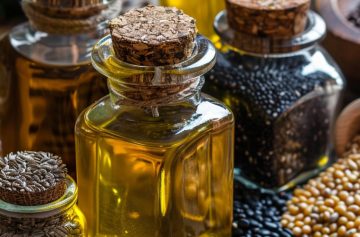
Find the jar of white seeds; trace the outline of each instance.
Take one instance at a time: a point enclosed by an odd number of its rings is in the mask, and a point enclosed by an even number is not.
[[[66,170],[60,158],[51,154],[43,152],[19,152],[15,154],[10,154],[0,160],[0,236],[54,236],[58,237],[71,236],[86,236],[86,224],[85,217],[76,205],[78,192],[77,185],[71,177],[66,175]]]

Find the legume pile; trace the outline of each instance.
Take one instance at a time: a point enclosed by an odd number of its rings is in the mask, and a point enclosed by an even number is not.
[[[360,29],[360,3],[357,8],[353,11],[352,11],[348,17],[348,20],[358,28]]]
[[[286,210],[286,203],[291,197],[290,193],[283,192],[278,194],[270,194],[259,191],[246,189],[244,186],[237,182],[235,182],[234,203],[234,212],[233,235],[235,237],[292,237],[291,232],[282,228],[280,224],[281,216]]]
[[[289,228],[295,236],[303,236],[322,237],[335,236],[360,237],[360,136],[358,136],[347,154],[331,167],[314,179],[310,180],[305,186],[294,191],[294,196],[288,203],[288,212],[283,215],[281,223],[285,228]]]

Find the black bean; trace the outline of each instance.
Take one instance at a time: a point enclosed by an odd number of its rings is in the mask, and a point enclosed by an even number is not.
[[[234,203],[234,213],[233,236],[234,237],[252,236],[250,237],[258,236],[265,237],[267,236],[272,237],[291,237],[287,231],[282,228],[280,224],[281,216],[284,212],[282,209],[284,207],[278,203],[286,204],[287,201],[291,198],[291,194],[286,193],[272,194],[264,193],[258,190],[248,189],[235,180]]]

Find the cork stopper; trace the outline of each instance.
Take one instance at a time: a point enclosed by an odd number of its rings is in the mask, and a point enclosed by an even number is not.
[[[228,20],[230,27],[237,31],[244,33],[262,37],[283,38],[290,38],[303,32],[305,28],[307,20],[307,13],[310,7],[310,0],[226,0],[226,4]]]
[[[195,45],[195,39],[197,34],[197,30],[195,20],[183,13],[183,11],[173,8],[157,6],[147,6],[143,8],[131,10],[124,14],[110,21],[109,25],[114,49],[116,56],[121,60],[133,64],[145,66],[160,66],[177,64],[191,56]]]
[[[66,177],[67,171],[60,157],[49,153],[41,152],[24,151],[24,152],[11,153],[0,159],[0,199],[9,203],[18,205],[31,206],[47,204],[59,199],[64,193],[66,189],[65,179]]]

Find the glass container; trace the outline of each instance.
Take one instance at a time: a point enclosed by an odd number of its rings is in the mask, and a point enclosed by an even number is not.
[[[76,205],[78,190],[74,180],[69,177],[66,180],[67,187],[63,197],[49,204],[34,206],[23,206],[11,204],[0,200],[0,235],[3,236],[78,236],[86,236],[86,224],[85,217]]]
[[[215,23],[215,29],[221,38],[221,46],[218,52],[218,60],[216,66],[207,76],[207,82],[203,91],[225,102],[233,111],[236,117],[235,142],[235,177],[249,186],[264,188],[273,191],[277,191],[289,188],[302,182],[332,162],[333,158],[331,154],[333,150],[331,135],[339,97],[344,86],[343,76],[336,64],[323,48],[318,44],[325,34],[326,30],[324,21],[316,13],[308,12],[307,26],[304,32],[291,38],[284,39],[280,38],[259,37],[241,33],[229,27],[225,10],[217,16]]]
[[[165,6],[169,6],[176,7],[180,9],[184,10],[184,12],[193,17],[197,20],[197,25],[201,34],[203,34],[214,42],[218,41],[218,37],[214,32],[212,23],[214,19],[218,12],[224,9],[225,7],[224,1],[220,0],[194,0],[190,1],[176,0],[160,0],[160,4]]]
[[[106,17],[116,16],[121,8],[121,0],[106,1],[102,0],[88,2],[75,0],[70,1],[28,0],[23,0],[22,4],[25,12],[29,18],[29,22],[21,24],[13,28],[6,40],[10,41],[5,51],[9,53],[3,65],[13,65],[5,71],[5,79],[10,78],[10,84],[5,84],[9,89],[6,111],[2,117],[1,126],[2,134],[6,134],[6,139],[3,139],[3,154],[19,150],[45,150],[63,157],[72,177],[75,177],[75,163],[74,127],[76,119],[82,110],[95,101],[108,93],[105,79],[93,69],[90,62],[90,55],[92,47],[106,33]]]
[[[88,108],[79,117],[76,126],[76,148],[77,170],[79,189],[79,206],[84,212],[90,227],[89,236],[116,236],[149,237],[212,236],[230,237],[232,222],[233,179],[233,116],[230,110],[218,101],[200,92],[204,79],[203,74],[210,70],[215,62],[216,50],[208,40],[200,36],[196,40],[196,47],[191,57],[179,64],[159,67],[139,66],[122,62],[115,57],[110,36],[106,36],[94,48],[92,56],[93,64],[97,70],[108,78],[110,94]],[[151,103],[147,103],[140,98],[133,99],[138,90],[155,91],[160,93],[146,94],[151,98]],[[148,78],[153,78],[152,83],[146,85],[142,88],[135,81],[142,82]],[[164,94],[160,92],[174,87],[174,93]]]

